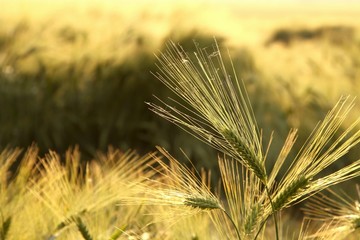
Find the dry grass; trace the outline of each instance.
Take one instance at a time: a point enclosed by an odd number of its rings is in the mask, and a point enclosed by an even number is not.
[[[80,165],[80,156],[78,150],[69,151],[65,159],[65,164],[55,153],[51,153],[45,158],[41,158],[39,163],[36,147],[31,147],[22,158],[17,158],[21,163],[19,170],[15,175],[11,176],[9,182],[2,182],[2,204],[1,213],[3,224],[9,219],[10,223],[8,230],[2,239],[37,239],[41,238],[50,239],[79,239],[81,230],[83,235],[88,230],[93,239],[108,239],[113,233],[118,232],[117,228],[122,228],[122,232],[136,228],[136,222],[134,218],[139,207],[122,207],[118,206],[121,200],[136,192],[130,187],[153,173],[145,170],[149,157],[141,158],[130,152],[126,153],[110,150],[107,156],[100,156],[98,160],[86,166]],[[18,151],[3,152],[3,156],[9,153],[19,155]],[[8,155],[8,161],[14,158]],[[23,171],[31,172],[33,174],[27,174]],[[8,167],[5,173],[10,173]]]

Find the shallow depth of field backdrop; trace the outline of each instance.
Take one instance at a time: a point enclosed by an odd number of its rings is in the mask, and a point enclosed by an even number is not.
[[[183,149],[196,166],[204,166],[210,170],[216,162],[216,156],[213,150],[183,131],[157,116],[148,110],[145,102],[154,100],[153,94],[163,99],[172,94],[150,73],[156,71],[156,53],[163,50],[168,40],[179,43],[189,52],[194,50],[193,39],[203,47],[212,45],[214,36],[225,51],[229,51],[239,77],[245,81],[258,123],[263,130],[265,140],[274,131],[273,151],[269,158],[276,155],[290,128],[299,128],[300,137],[297,142],[298,149],[318,122],[342,95],[360,96],[360,5],[355,1],[270,1],[243,2],[233,1],[90,1],[0,0],[0,150],[9,147],[27,147],[36,142],[42,155],[52,149],[63,154],[70,146],[78,146],[84,159],[90,159],[99,151],[106,151],[110,145],[125,151],[132,148],[142,154],[154,150],[156,145],[161,145],[179,158],[183,157],[179,149]],[[358,158],[360,152],[354,151],[332,168],[337,169]],[[359,98],[349,120],[359,117]],[[353,182],[347,183],[353,191]]]

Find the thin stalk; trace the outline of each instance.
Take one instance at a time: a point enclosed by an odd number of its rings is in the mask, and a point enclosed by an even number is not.
[[[279,240],[278,226],[277,222],[276,213],[272,199],[270,195],[270,192],[266,184],[265,187],[270,203],[272,208],[273,216],[275,227],[276,240]]]
[[[239,240],[241,240],[241,236],[237,227],[235,223],[229,214],[224,210],[223,211],[227,217],[231,222],[235,229],[238,239]]]
[[[256,240],[262,229],[267,220],[267,219],[263,221],[257,233],[254,238],[254,240]]]
[[[277,222],[276,213],[272,199],[270,195],[269,189],[268,188],[266,184],[265,183],[265,188],[272,208],[273,216],[275,227],[276,240],[279,240],[278,226]],[[267,219],[263,221],[257,233],[254,238],[254,240],[256,240],[262,229],[267,221]]]

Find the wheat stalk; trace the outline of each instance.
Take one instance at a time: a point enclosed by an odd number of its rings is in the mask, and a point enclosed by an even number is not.
[[[220,49],[215,39],[215,45],[210,53],[205,49],[200,49],[197,45],[197,52],[194,53],[194,60],[192,60],[182,48],[170,42],[167,50],[158,57],[159,63],[159,71],[154,75],[176,94],[186,102],[186,106],[178,102],[174,101],[178,107],[174,107],[164,102],[165,108],[159,106],[155,104],[149,103],[150,109],[159,115],[190,132],[196,137],[218,150],[240,162],[254,172],[257,177],[262,181],[267,191],[269,199],[271,196],[268,188],[267,175],[265,165],[265,158],[262,152],[261,138],[243,81],[239,81],[232,65],[233,72],[233,76],[229,75],[224,63]],[[274,215],[275,224],[276,219]]]

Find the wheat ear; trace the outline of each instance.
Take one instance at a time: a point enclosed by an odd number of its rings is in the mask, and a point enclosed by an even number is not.
[[[85,240],[93,240],[87,227],[80,217],[76,217],[75,222],[76,225],[79,231],[84,239]]]

